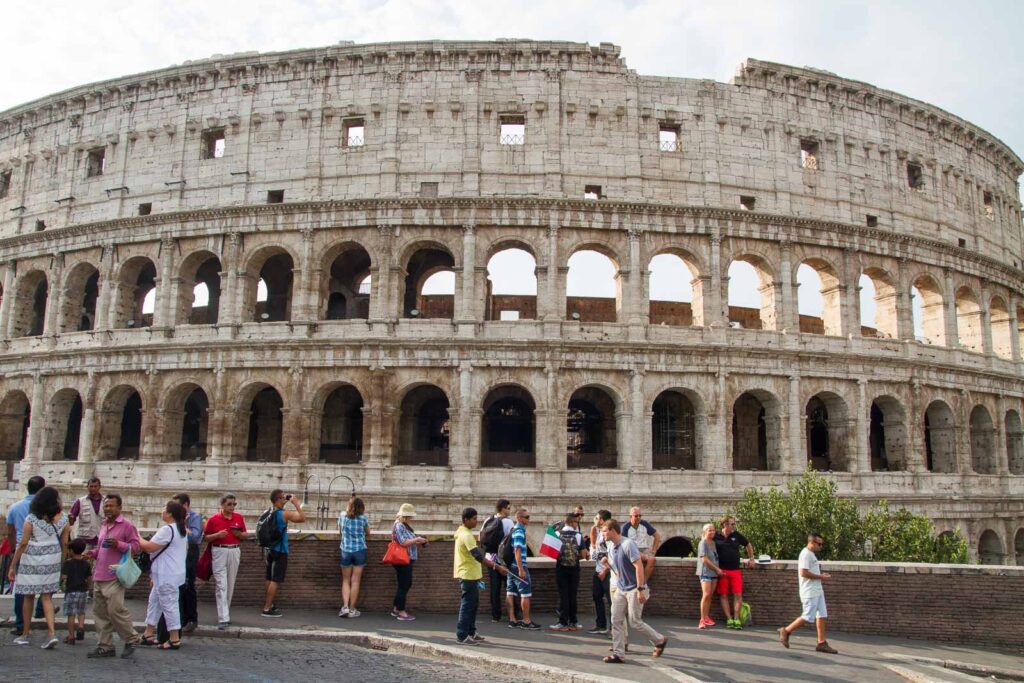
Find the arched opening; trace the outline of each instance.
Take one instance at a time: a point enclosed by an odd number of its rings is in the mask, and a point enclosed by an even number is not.
[[[72,268],[66,279],[63,309],[60,313],[60,321],[59,328],[61,332],[89,331],[95,329],[96,319],[96,309],[99,287],[99,272],[91,263],[79,263]]]
[[[573,253],[568,260],[568,270],[566,284],[566,319],[571,321],[588,322],[616,322],[621,304],[621,283],[617,263],[607,255],[593,249],[582,249]]]
[[[812,397],[805,406],[807,462],[817,471],[848,471],[847,445],[849,426],[849,421],[846,404],[839,396],[830,392],[822,392]]]
[[[962,348],[977,353],[983,353],[984,349],[983,338],[983,313],[976,294],[968,287],[962,287],[956,291],[956,307],[958,340]]]
[[[12,337],[22,337],[41,336],[45,330],[46,309],[48,301],[48,284],[47,277],[42,271],[34,270],[23,276],[18,282],[13,309],[14,322],[12,332]]]
[[[673,536],[662,543],[655,554],[659,557],[678,557],[682,558],[689,557],[693,552],[693,546],[690,540],[682,536]]]
[[[27,440],[31,419],[31,412],[30,403],[27,397],[22,391],[16,390],[7,393],[0,405],[0,461],[19,461],[24,458],[27,444]]]
[[[873,401],[870,410],[869,445],[872,471],[903,471],[907,469],[906,451],[907,447],[907,435],[905,411],[897,400],[890,396],[881,396]]]
[[[1024,431],[1020,414],[1015,410],[1008,410],[1004,418],[1004,425],[1006,440],[1008,467],[1010,473],[1016,475],[1024,475]]]
[[[191,460],[205,460],[208,454],[208,433],[209,401],[206,393],[201,387],[196,387],[189,394],[184,403],[184,409],[182,417],[181,436],[180,459],[184,461]]]
[[[258,391],[253,398],[250,405],[248,430],[246,448],[246,460],[254,462],[280,462],[283,427],[283,399],[275,388],[267,386]]]
[[[605,390],[597,387],[583,387],[574,392],[568,404],[567,425],[567,465],[569,469],[594,468],[615,468],[617,464],[617,433],[615,413],[615,402]]]
[[[326,301],[322,310],[322,319],[331,320],[364,319],[369,318],[370,291],[362,291],[361,285],[370,275],[371,262],[368,252],[361,246],[348,244],[331,251],[341,250],[330,263],[327,274],[327,281],[324,285],[326,296]]]
[[[768,392],[759,390],[742,393],[733,404],[732,435],[732,461],[734,470],[779,470],[781,463],[780,451],[781,435],[781,405],[776,397]]]
[[[995,531],[988,529],[983,532],[980,537],[978,547],[978,556],[979,560],[982,565],[1003,565],[1005,556],[1001,539]]]
[[[992,350],[995,355],[1006,360],[1012,360],[1012,337],[1011,322],[1008,308],[1003,298],[997,296],[992,298],[990,305],[990,319],[992,339]]]
[[[952,473],[957,471],[956,450],[955,446],[956,436],[955,420],[952,410],[945,402],[938,400],[930,403],[925,413],[924,426],[926,464],[930,472],[941,473]]]
[[[277,251],[265,259],[258,272],[256,286],[250,308],[253,322],[279,322],[291,320],[294,264],[291,255],[286,252]]]
[[[911,289],[912,313],[915,339],[920,342],[935,345],[946,345],[944,318],[943,298],[940,287],[935,279],[928,275],[921,275],[913,283]]]
[[[1014,545],[1016,562],[1017,566],[1024,566],[1024,527],[1016,532],[1015,537]]]
[[[668,390],[658,395],[653,404],[652,429],[652,469],[673,469],[692,470],[697,469],[697,457],[695,420],[696,411],[689,397],[680,391]]]
[[[728,271],[728,314],[731,328],[777,330],[774,275],[764,260],[755,256],[739,256],[730,263]]]
[[[447,466],[449,457],[449,440],[450,434],[449,401],[444,391],[433,385],[421,385],[409,391],[402,400],[398,425],[396,465],[405,465]]]
[[[693,260],[686,256],[672,252],[658,254],[652,258],[648,266],[649,274],[649,319],[651,325],[694,326],[703,326],[703,287]]]
[[[130,385],[120,385],[111,390],[104,401],[100,415],[100,432],[98,460],[117,460],[136,459],[140,456],[143,413],[142,395]]]
[[[130,259],[123,265],[117,282],[115,328],[131,328],[150,327],[153,323],[153,311],[155,306],[156,274],[156,267],[150,259],[143,257],[135,257]]]
[[[801,332],[837,336],[842,335],[841,303],[842,290],[838,276],[833,267],[821,259],[807,259],[801,263],[797,269],[799,327]]]
[[[412,254],[407,263],[402,313],[403,318],[436,319],[452,319],[454,315],[454,295],[455,289],[454,258],[448,251],[434,247],[423,247]]]
[[[140,454],[141,441],[142,409],[141,395],[134,391],[128,398],[122,411],[120,429],[120,437],[117,452],[117,459],[137,459]]]
[[[481,442],[482,446],[481,467],[501,467],[532,468],[536,466],[535,445],[535,403],[529,392],[517,385],[504,385],[492,389],[484,400],[483,407]]]
[[[969,433],[971,452],[971,465],[974,472],[980,474],[997,474],[997,468],[995,450],[995,435],[993,421],[987,408],[981,405],[977,405],[971,410],[969,426]]]
[[[79,393],[75,389],[66,388],[58,391],[51,399],[47,407],[47,428],[43,436],[44,442],[43,459],[52,461],[61,460],[78,460],[83,406]]]
[[[351,385],[342,385],[335,388],[324,401],[320,425],[320,445],[319,458],[320,462],[336,464],[355,464],[361,461],[363,438],[363,399],[359,391]]]
[[[892,339],[898,339],[898,294],[892,277],[880,268],[865,268],[859,279],[860,326],[862,336]]]
[[[537,290],[536,263],[534,255],[524,248],[512,247],[496,252],[487,262],[487,303],[485,313],[485,320],[510,320],[537,319]]]
[[[221,294],[221,276],[222,266],[219,259],[209,252],[200,252],[187,258],[183,264],[181,270],[177,320],[182,324],[199,325],[217,324],[219,317],[219,302]]]

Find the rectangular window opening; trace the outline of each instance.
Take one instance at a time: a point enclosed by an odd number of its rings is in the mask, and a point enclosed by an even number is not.
[[[152,210],[152,203],[140,203],[138,206],[138,216],[146,216],[151,214]]]
[[[675,152],[680,151],[680,126],[673,124],[667,124],[663,123],[659,125],[659,150],[666,152]]]
[[[269,190],[267,193],[267,204],[279,204],[284,202],[284,190]]]
[[[866,223],[867,227],[878,227],[878,216],[870,214],[866,214]]]
[[[958,246],[961,248],[966,248],[967,246],[967,242],[965,238],[958,238]]]
[[[11,170],[0,172],[0,199],[8,196],[10,190],[12,177],[12,171]]]
[[[499,319],[503,321],[517,321],[520,319],[520,315],[519,311],[515,310],[502,310],[499,314]]]
[[[46,228],[46,224],[44,220],[35,220],[35,231],[44,231]]]
[[[499,118],[500,124],[500,128],[499,141],[501,145],[525,145],[525,117],[521,116],[516,116],[506,115]]]
[[[820,170],[821,166],[819,161],[820,149],[820,145],[816,140],[810,139],[800,139],[801,162],[801,166],[806,169],[815,170]]]
[[[438,197],[439,183],[435,182],[420,182],[420,197],[425,198],[434,198]]]
[[[599,200],[603,198],[602,191],[602,187],[599,185],[586,185],[584,189],[584,200]]]
[[[987,191],[983,193],[983,201],[985,217],[990,220],[994,220],[994,201],[992,193]]]
[[[343,126],[343,139],[345,147],[360,147],[364,145],[365,135],[365,122],[362,118],[346,120]]]
[[[88,151],[87,156],[87,177],[97,177],[103,175],[105,168],[105,148],[96,148]]]
[[[752,196],[740,196],[740,204],[742,209],[748,211],[754,211],[756,203],[756,198]]]
[[[226,147],[225,128],[213,128],[204,131],[202,134],[202,159],[218,159],[223,157],[225,152]]]
[[[923,170],[920,164],[909,162],[907,164],[907,181],[909,188],[917,190],[923,190],[925,186]]]

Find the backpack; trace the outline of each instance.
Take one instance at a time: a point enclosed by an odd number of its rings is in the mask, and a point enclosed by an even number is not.
[[[479,536],[480,543],[486,552],[493,553],[497,553],[503,537],[503,522],[502,518],[492,515],[484,523]]]
[[[499,544],[497,551],[498,556],[502,563],[507,567],[511,567],[515,562],[515,555],[512,540],[512,531],[505,535]]]
[[[749,603],[743,602],[739,613],[738,617],[743,626],[747,626],[751,624],[752,620],[752,610]]]
[[[579,566],[579,559],[580,549],[577,540],[577,531],[573,528],[569,526],[564,526],[559,533],[562,543],[557,560],[557,565],[565,567],[575,567]]]
[[[256,525],[256,538],[259,545],[263,548],[271,548],[277,545],[281,541],[283,534],[276,521],[276,508],[272,507],[263,512],[258,519]]]

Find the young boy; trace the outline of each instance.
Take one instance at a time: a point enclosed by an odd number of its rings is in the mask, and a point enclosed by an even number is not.
[[[86,547],[85,539],[78,538],[70,541],[68,545],[71,557],[63,563],[62,568],[65,584],[64,611],[68,618],[68,635],[64,642],[69,645],[74,645],[77,640],[84,640],[84,634],[87,594],[91,586],[91,566],[88,560],[83,557]],[[76,631],[76,618],[78,622]]]

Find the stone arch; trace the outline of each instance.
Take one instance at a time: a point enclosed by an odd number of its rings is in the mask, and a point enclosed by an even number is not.
[[[319,445],[318,458],[319,462],[337,464],[358,464],[362,458],[364,439],[364,400],[359,390],[350,383],[337,381],[330,383],[318,391],[315,399],[313,412],[316,417],[313,424]]]
[[[242,321],[263,322],[279,322],[291,320],[294,277],[297,262],[293,254],[284,246],[276,245],[264,245],[255,251],[248,259],[243,280],[243,298],[244,306],[241,317]]]
[[[753,389],[743,393],[733,402],[732,437],[732,461],[734,470],[781,470],[782,460],[781,416],[782,408],[781,403],[775,395],[763,389]]]
[[[861,335],[892,339],[899,339],[898,326],[899,313],[898,308],[899,297],[895,278],[883,268],[873,266],[863,267],[858,284]]]
[[[819,257],[808,257],[798,264],[793,275],[793,281],[799,285],[797,294],[800,332],[815,333],[830,336],[839,336],[843,334],[842,317],[842,303],[843,287],[836,268],[826,260]],[[809,296],[804,291],[804,286],[813,283],[819,285],[818,291]],[[810,307],[806,313],[801,308],[802,300],[808,300]],[[815,277],[807,279],[812,272]]]
[[[1016,475],[1024,475],[1024,430],[1019,412],[1011,409],[1006,412],[1004,419],[1004,426],[1006,442],[1008,467],[1010,473]]]
[[[852,431],[847,404],[841,397],[834,393],[825,391],[816,394],[810,398],[805,406],[805,429],[807,461],[815,469],[822,471],[837,471],[844,472],[850,470],[849,453],[849,438]]]
[[[414,465],[447,466],[449,458],[449,443],[451,427],[449,412],[450,404],[447,394],[438,386],[431,384],[417,384],[408,389],[401,401],[397,422],[398,430],[395,441],[397,445],[396,465]]]
[[[957,328],[958,341],[962,348],[977,353],[984,353],[983,330],[983,320],[984,314],[976,294],[970,287],[963,286],[956,290],[955,302],[956,306]]]
[[[688,251],[675,247],[665,247],[652,256],[647,266],[648,280],[649,322],[654,325],[704,326],[703,301],[705,294],[698,260]]]
[[[481,446],[480,461],[482,467],[501,467],[532,468],[536,467],[536,404],[533,397],[525,387],[517,384],[501,384],[490,389],[482,404]]]
[[[984,565],[1002,565],[1005,560],[1005,553],[1003,543],[1001,538],[997,532],[991,529],[986,529],[980,534],[978,544],[978,554],[979,562]]]
[[[31,407],[29,399],[23,391],[16,389],[7,392],[0,403],[0,461],[20,461],[25,457],[28,433],[31,421]]]
[[[674,536],[669,538],[661,544],[655,554],[659,557],[679,557],[683,558],[688,557],[694,552],[692,542],[684,536]]]
[[[992,350],[995,355],[1006,360],[1012,360],[1013,356],[1012,345],[1012,336],[1011,321],[1006,300],[999,296],[993,296],[989,304],[992,345]]]
[[[937,279],[928,273],[922,273],[911,281],[911,295],[912,315],[915,339],[920,342],[935,345],[947,345],[944,317],[944,297],[942,289]]]
[[[240,414],[237,422],[244,435],[243,445],[244,459],[251,462],[280,462],[282,458],[282,447],[284,423],[284,405],[282,396],[276,387],[266,382],[256,381],[244,386],[239,393],[238,402]]]
[[[998,470],[996,462],[995,431],[991,414],[985,406],[978,404],[971,410],[969,421],[969,431],[971,454],[971,466],[973,471],[978,474],[997,474]]]
[[[616,322],[620,314],[622,303],[622,282],[619,261],[615,252],[604,244],[589,242],[584,242],[572,248],[566,261],[566,283],[565,312],[566,320],[595,323]],[[590,271],[591,278],[584,283],[578,280],[582,271]],[[595,274],[598,270],[604,271],[599,280]],[[605,278],[610,278],[612,283],[607,282]]]
[[[219,320],[219,306],[222,289],[221,275],[222,265],[217,255],[207,249],[190,253],[183,261],[179,271],[179,288],[175,319],[177,324],[199,325],[204,324],[217,324]]]
[[[103,402],[99,417],[99,439],[97,460],[114,460],[137,459],[142,455],[142,434],[144,405],[141,392],[129,384],[120,384],[109,390]]]
[[[115,282],[116,291],[115,300],[114,328],[133,328],[150,327],[153,323],[153,312],[146,309],[154,301],[151,292],[155,293],[157,270],[152,260],[144,256],[135,256],[125,261],[119,269]]]
[[[651,433],[652,469],[671,469],[694,470],[699,468],[698,455],[697,422],[699,399],[693,391],[668,389],[658,394],[652,405]]]
[[[905,410],[898,399],[889,395],[877,396],[871,403],[869,418],[869,442],[871,471],[904,471],[908,468],[907,455],[908,436]]]
[[[369,317],[371,274],[372,263],[369,253],[361,244],[350,241],[346,241],[329,248],[321,261],[320,308],[320,319],[328,320],[365,319]]]
[[[934,400],[928,406],[924,415],[924,437],[926,464],[929,471],[937,473],[954,473],[958,470],[956,448],[956,427],[954,414],[948,404],[941,400]]]
[[[617,407],[619,403],[618,398],[606,388],[595,384],[590,384],[577,389],[572,394],[568,402],[566,430],[567,430],[567,467],[571,469],[592,468],[617,468],[618,453]]]
[[[776,330],[778,325],[778,312],[776,308],[776,287],[774,270],[767,259],[759,255],[750,252],[737,255],[729,263],[726,279],[728,283],[728,314],[730,326],[751,329]],[[753,278],[757,281],[756,293],[750,289],[753,285]]]
[[[11,337],[19,337],[42,336],[45,331],[46,310],[48,303],[49,288],[47,275],[41,270],[31,270],[19,278],[15,290],[15,299],[12,306],[13,322],[11,333]]]
[[[405,262],[405,277],[403,293],[401,300],[402,304],[401,317],[406,318],[435,319],[453,319],[455,294],[425,294],[423,290],[427,280],[437,273],[448,272],[455,274],[456,260],[452,253],[445,247],[431,243],[420,243],[418,248],[413,249]],[[410,250],[416,245],[410,245]]]
[[[60,312],[59,331],[63,333],[95,330],[100,276],[99,270],[91,263],[83,261],[76,264],[69,270],[64,283],[64,294],[62,308]]]
[[[1016,562],[1017,566],[1024,566],[1024,528],[1020,528],[1016,532],[1014,539],[1014,546]]]
[[[47,405],[46,426],[43,436],[44,445],[42,459],[50,461],[65,460],[77,460],[79,455],[81,428],[84,411],[81,397],[78,391],[73,388],[66,387],[57,391],[51,398]]]
[[[183,461],[205,460],[209,453],[209,416],[210,406],[209,393],[199,382],[187,381],[176,385],[167,393],[163,404],[164,428],[168,455]]]
[[[487,263],[485,320],[516,320],[537,318],[537,261],[532,245],[518,240],[505,239],[495,243],[488,251]]]

